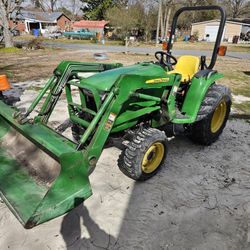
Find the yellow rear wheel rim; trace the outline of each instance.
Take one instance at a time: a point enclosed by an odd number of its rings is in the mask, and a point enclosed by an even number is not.
[[[222,100],[216,108],[212,117],[211,124],[211,132],[214,133],[215,133],[220,129],[224,122],[226,114],[227,106],[225,100]]]
[[[165,150],[165,149],[164,145],[160,142],[156,142],[149,147],[144,156],[142,162],[142,171],[145,173],[149,173],[147,174],[154,172],[158,167],[162,161],[164,156]]]

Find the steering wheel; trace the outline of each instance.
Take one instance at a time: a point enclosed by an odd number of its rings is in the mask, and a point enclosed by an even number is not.
[[[158,60],[161,65],[168,66],[172,67],[172,66],[176,65],[177,61],[176,57],[175,57],[169,53],[164,51],[157,51],[155,54],[155,58]]]

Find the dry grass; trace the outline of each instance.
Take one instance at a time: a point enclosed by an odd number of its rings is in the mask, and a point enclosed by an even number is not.
[[[48,78],[56,67],[62,60],[89,61],[96,61],[93,57],[93,53],[86,53],[86,51],[77,51],[54,49],[43,49],[45,50],[27,51],[20,51],[17,53],[0,53],[0,59],[1,63],[0,68],[0,74],[7,74],[11,82],[19,82],[44,78]],[[218,81],[229,86],[235,95],[242,95],[250,97],[250,90],[249,86],[250,78],[250,60],[246,60],[227,57],[218,57],[217,63],[215,68],[226,76]],[[149,55],[144,55],[116,53],[109,53],[108,55],[109,59],[104,62],[120,62],[127,65],[142,61],[150,61],[154,60],[154,57]],[[250,113],[250,105],[247,101],[243,103],[234,106],[245,113]]]
[[[250,97],[250,89],[249,85],[250,79],[250,60],[236,59],[229,58],[225,57],[220,57],[217,62],[216,68],[217,70],[225,75],[226,76],[219,81],[230,87],[231,90],[234,95],[240,95],[248,97]],[[248,114],[250,114],[250,102],[248,101],[244,101],[246,102],[238,103],[239,104],[233,103],[233,107],[239,111],[237,112]]]
[[[204,42],[189,42],[179,41],[174,43],[174,47],[175,49],[188,50],[212,50],[214,46],[214,43]],[[80,44],[95,44],[97,43],[93,40],[76,40],[78,39],[70,40],[66,38],[62,37],[61,37],[57,39],[52,39],[40,37],[41,38],[37,38],[41,41],[45,41],[65,43]],[[228,47],[227,51],[230,52],[250,52],[250,44],[238,44],[224,43],[223,45],[227,46]],[[131,46],[145,47],[150,48],[155,48],[155,43],[136,42],[136,43],[131,44]],[[107,40],[106,38],[105,45],[109,46],[110,45],[115,45],[124,46],[124,41],[118,40],[119,41]],[[28,35],[24,35],[26,36],[15,37],[15,41],[16,40],[28,41],[34,39],[34,36]],[[159,43],[158,48],[160,48],[163,46]]]
[[[86,39],[69,39],[65,37],[53,38],[38,37],[37,39],[42,42],[57,42],[61,43],[82,44],[97,44],[97,43],[93,38],[92,40]],[[30,41],[34,39],[34,36],[30,35],[22,35],[24,36],[14,37],[15,41]],[[107,40],[106,38],[105,43],[105,45],[115,45],[124,46],[124,41],[120,40]],[[100,42],[99,43],[100,45]]]
[[[232,90],[235,94],[245,95],[246,96],[250,97],[250,90],[249,86],[250,76],[250,60],[236,59],[229,59],[225,58],[220,58],[217,63],[216,68],[217,70],[225,75],[226,76],[222,79],[223,83],[227,84]]]
[[[21,51],[17,53],[0,53],[0,59],[1,63],[0,68],[0,74],[7,74],[12,82],[17,82],[37,79],[46,78],[53,73],[53,71],[59,63],[63,60],[69,60],[86,62],[87,61],[92,62],[96,61],[93,57],[93,53],[86,53],[86,51],[77,51],[54,49],[44,49],[42,50],[37,50],[33,51],[31,50]],[[127,55],[120,53],[108,53],[109,59],[104,62],[120,62],[126,65],[141,61],[149,61],[154,59],[150,56],[138,55]]]
[[[175,49],[194,50],[210,50],[212,51],[214,47],[214,43],[204,42],[177,42],[173,44]],[[227,46],[227,52],[250,52],[250,44],[237,44],[223,43],[221,44]]]

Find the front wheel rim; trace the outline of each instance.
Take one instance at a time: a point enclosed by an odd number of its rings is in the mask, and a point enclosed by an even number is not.
[[[153,172],[158,168],[162,161],[164,157],[165,152],[165,148],[163,144],[160,142],[155,142],[157,143],[153,143],[147,150],[143,158],[141,166],[143,172],[149,174]]]

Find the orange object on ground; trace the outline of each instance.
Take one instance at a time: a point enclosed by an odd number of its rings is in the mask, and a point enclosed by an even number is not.
[[[6,75],[0,75],[0,91],[4,91],[10,89],[11,87],[11,86],[8,80]]]
[[[225,56],[226,55],[227,47],[228,46],[220,46],[218,50],[218,55],[221,56]]]
[[[162,44],[162,50],[167,50],[168,48],[168,43],[165,41],[163,41]]]

